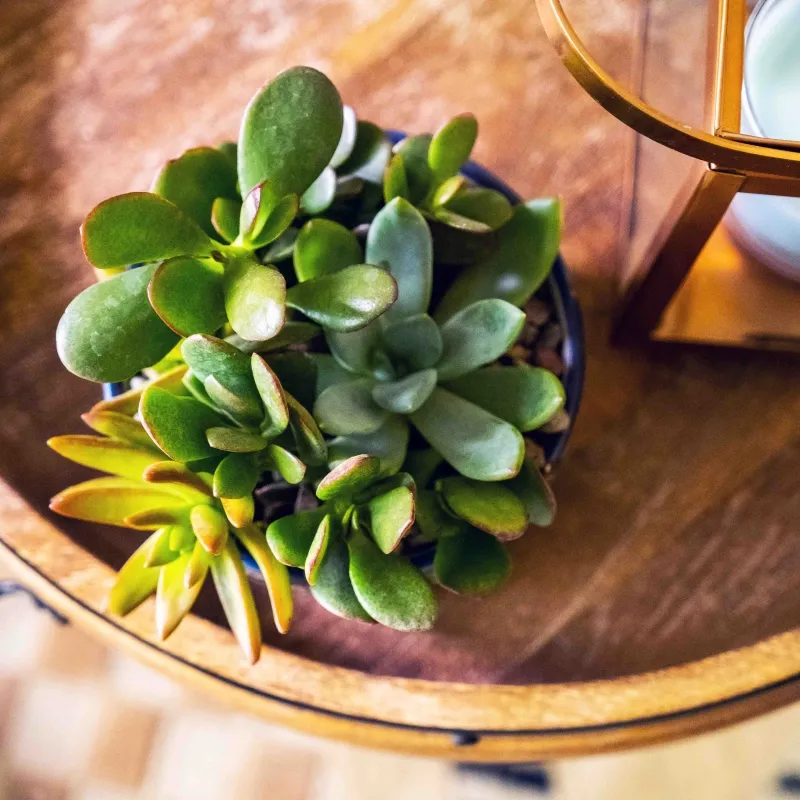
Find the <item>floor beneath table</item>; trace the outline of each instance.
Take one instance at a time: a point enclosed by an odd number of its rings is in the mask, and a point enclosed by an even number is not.
[[[434,760],[400,757],[331,743],[289,732],[217,706],[121,655],[111,652],[72,627],[59,625],[22,595],[0,601],[0,800],[255,800],[268,797],[278,800],[498,800],[545,797],[561,800],[762,800],[800,796],[800,705],[724,732],[682,743],[625,754],[553,762],[528,788],[508,786],[496,780]]]

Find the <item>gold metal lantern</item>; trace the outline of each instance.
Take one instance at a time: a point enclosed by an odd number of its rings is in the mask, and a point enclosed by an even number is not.
[[[536,0],[546,33],[570,73],[594,99],[636,133],[635,169],[630,182],[631,228],[622,277],[622,299],[614,331],[619,342],[646,338],[755,348],[800,349],[800,259],[796,274],[788,278],[766,268],[758,249],[741,247],[733,213],[742,194],[800,198],[800,142],[754,134],[752,126],[743,125],[743,81],[747,106],[746,59],[755,15],[771,12],[769,6],[794,4],[793,11],[800,11],[800,0],[762,0],[752,12],[745,0],[711,0],[707,8],[698,0],[667,3],[642,0],[634,7],[642,45],[635,73],[620,80],[601,65],[577,32],[582,18],[607,13],[603,3],[581,4],[574,0]],[[707,55],[707,62],[687,66],[691,48],[687,45],[680,57],[685,79],[670,75],[670,59],[659,56],[658,25],[684,12],[702,15],[708,47],[695,48],[695,54]],[[800,241],[800,216],[796,228],[779,225],[767,209],[765,222]],[[646,159],[651,155],[661,162],[660,170],[647,170]],[[800,17],[792,34],[800,50]],[[684,20],[685,37],[699,34]],[[652,98],[667,98],[657,109]],[[695,107],[697,119],[687,119]],[[701,94],[702,103],[690,95]]]

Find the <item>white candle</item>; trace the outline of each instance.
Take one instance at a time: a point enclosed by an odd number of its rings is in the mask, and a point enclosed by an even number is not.
[[[751,16],[746,38],[742,120],[742,131],[748,134],[779,139],[800,141],[800,0],[761,0]],[[737,242],[768,266],[795,280],[800,280],[800,198],[791,198],[738,194],[726,221]]]

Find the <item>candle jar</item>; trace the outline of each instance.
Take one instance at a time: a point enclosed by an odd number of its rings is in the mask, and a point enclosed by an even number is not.
[[[800,0],[761,0],[750,16],[746,31],[741,123],[741,132],[746,135],[783,140],[800,140]],[[800,198],[752,194],[737,194],[725,221],[736,244],[747,251],[763,264],[793,280],[800,281]]]
[[[584,90],[630,129],[629,149],[623,153],[619,263],[620,302],[612,330],[614,341],[632,343],[649,339],[697,344],[800,351],[800,198],[800,140],[800,0],[612,0],[598,17],[596,0],[535,0],[546,33],[562,61]]]

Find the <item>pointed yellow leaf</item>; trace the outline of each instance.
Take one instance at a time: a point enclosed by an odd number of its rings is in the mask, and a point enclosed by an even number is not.
[[[222,552],[228,539],[228,524],[224,515],[216,509],[207,505],[197,505],[190,511],[190,520],[193,531],[205,549],[212,555],[217,555]]]
[[[278,631],[282,633],[287,633],[291,625],[293,614],[293,601],[289,569],[277,560],[268,546],[264,533],[251,524],[244,528],[236,531],[236,535],[251,555],[261,572],[268,591],[273,611],[274,622]]]
[[[225,615],[241,649],[250,663],[255,664],[260,656],[261,640],[261,627],[254,600],[247,578],[243,563],[234,543],[230,539],[221,554],[211,559],[211,572]]]
[[[137,549],[120,570],[108,598],[107,606],[110,613],[123,616],[134,610],[156,590],[159,574],[159,568],[147,568],[145,564],[153,545],[155,534],[150,537]]]
[[[82,465],[118,476],[135,480],[140,479],[144,470],[149,466],[164,459],[152,450],[115,439],[89,435],[66,435],[50,438],[47,443],[50,448],[64,457]]]

